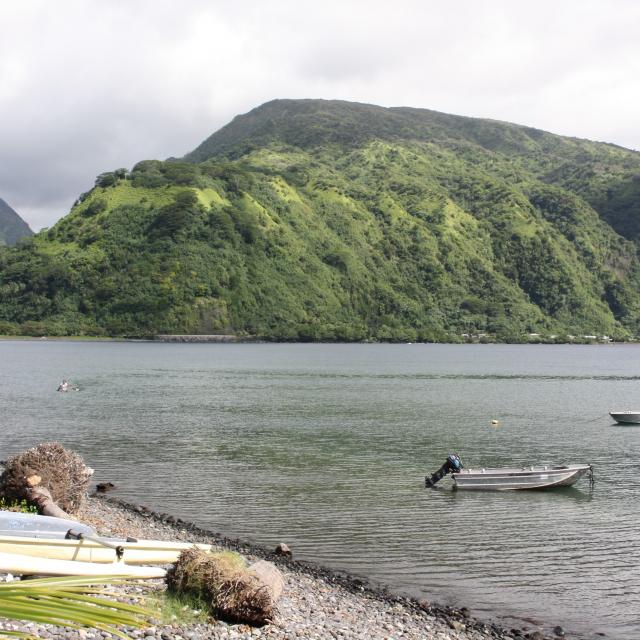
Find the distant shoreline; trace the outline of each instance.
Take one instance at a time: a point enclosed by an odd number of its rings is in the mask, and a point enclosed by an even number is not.
[[[595,340],[581,341],[576,340],[558,341],[535,340],[519,342],[505,342],[494,340],[467,340],[444,342],[419,342],[383,341],[377,340],[343,341],[336,340],[330,341],[274,340],[267,337],[243,336],[228,334],[197,335],[181,334],[160,334],[155,336],[145,337],[76,336],[34,336],[0,335],[0,342],[5,341],[37,342],[41,341],[68,342],[120,342],[180,344],[342,344],[346,345],[357,344],[391,344],[404,345],[421,344],[476,345],[525,345],[546,346],[563,345],[592,346],[629,345],[640,344],[637,340],[616,341],[612,340],[606,341]]]

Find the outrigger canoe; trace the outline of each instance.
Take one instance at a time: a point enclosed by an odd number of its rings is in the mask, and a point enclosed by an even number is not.
[[[29,513],[6,511],[0,511],[0,536],[26,536],[31,537],[64,538],[70,529],[86,535],[96,535],[92,528],[77,521],[73,520]]]
[[[93,576],[126,577],[143,579],[154,578],[161,578],[166,575],[166,571],[160,567],[138,566],[131,566],[122,562],[98,563],[63,560],[0,552],[0,572],[18,575],[67,576]]]
[[[73,539],[15,536],[0,536],[0,553],[14,553],[32,557],[95,563],[112,563],[120,558],[129,565],[166,564],[176,562],[181,552],[194,546],[209,552],[212,545],[155,540],[106,538],[88,538]]]
[[[182,551],[192,547],[194,543],[139,539],[131,538],[123,539],[98,536],[92,528],[77,521],[34,514],[0,511],[0,553],[13,553],[27,556],[79,562],[110,563],[120,559],[129,564],[166,564],[175,562]],[[212,545],[204,544],[196,544],[198,548],[209,551]]]

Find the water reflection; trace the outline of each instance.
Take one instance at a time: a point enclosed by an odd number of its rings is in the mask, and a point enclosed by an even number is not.
[[[557,487],[549,489],[533,489],[529,490],[484,492],[476,490],[464,490],[458,489],[453,485],[438,485],[425,489],[427,493],[432,491],[446,495],[451,500],[485,501],[482,497],[478,498],[487,494],[496,496],[495,500],[502,500],[508,503],[512,500],[522,502],[526,505],[540,501],[547,503],[557,500],[569,500],[579,502],[591,501],[594,497],[594,487],[590,485],[588,479],[584,479],[579,482],[584,483],[587,488],[579,488],[575,486],[565,487]]]

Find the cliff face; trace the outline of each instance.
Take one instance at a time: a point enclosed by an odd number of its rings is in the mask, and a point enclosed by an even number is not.
[[[521,340],[527,333],[637,335],[640,331],[640,269],[636,246],[640,201],[636,196],[640,154],[611,145],[562,137],[522,126],[406,108],[393,109],[335,101],[278,100],[236,118],[181,161],[142,161],[132,169],[101,174],[93,190],[82,195],[67,217],[25,247],[2,254],[0,266],[0,318],[15,328],[24,325],[47,333],[168,334],[247,334],[278,339],[335,339],[448,340],[466,333],[486,333],[502,340]]]
[[[4,200],[0,199],[0,245],[14,246],[19,239],[33,235],[32,231],[27,224]]]

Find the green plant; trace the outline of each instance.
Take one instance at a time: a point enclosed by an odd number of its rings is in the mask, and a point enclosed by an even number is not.
[[[151,594],[144,599],[149,608],[158,612],[158,616],[161,622],[167,624],[181,624],[204,623],[209,620],[208,607],[207,603],[201,598],[197,596],[189,594],[164,591]]]
[[[19,512],[24,513],[32,513],[37,514],[38,512],[36,507],[32,505],[27,503],[27,501],[23,499],[19,501],[17,500],[7,501],[4,497],[0,497],[0,510],[7,511]]]
[[[60,577],[11,582],[0,584],[0,617],[75,628],[92,627],[126,639],[127,635],[119,628],[123,626],[137,628],[141,628],[149,624],[154,614],[152,610],[135,605],[124,603],[98,596],[105,593],[103,589],[96,588],[96,585],[113,584],[123,584],[127,579],[105,577],[97,578],[75,577]],[[0,630],[0,636],[29,637],[29,635],[16,632]]]

